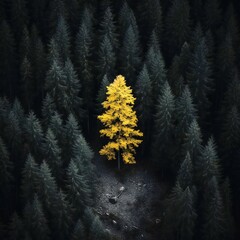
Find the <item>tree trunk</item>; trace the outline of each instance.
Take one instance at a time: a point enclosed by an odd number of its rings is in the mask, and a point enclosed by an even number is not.
[[[120,150],[118,150],[118,169],[120,172]]]

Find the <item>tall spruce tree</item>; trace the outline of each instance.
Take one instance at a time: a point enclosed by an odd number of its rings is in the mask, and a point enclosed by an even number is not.
[[[174,96],[171,91],[171,89],[167,81],[166,81],[163,87],[161,95],[159,97],[156,107],[156,115],[155,115],[153,131],[154,133],[152,145],[152,156],[159,168],[167,170],[170,165],[167,163],[170,157],[171,153],[168,146],[172,142],[173,128],[173,123],[175,107],[175,101]]]
[[[215,176],[213,176],[208,183],[207,187],[205,188],[203,206],[203,220],[202,235],[202,239],[207,240],[217,240],[222,239],[222,237],[225,231],[225,225],[223,207],[222,197],[221,197],[217,180]]]
[[[184,42],[188,40],[190,32],[190,8],[189,4],[187,0],[173,0],[172,5],[167,14],[166,21],[166,40],[165,40],[167,45],[170,48],[169,53],[172,58],[176,53],[178,53],[184,43]]]
[[[134,84],[134,79],[135,79],[141,63],[141,50],[138,36],[136,34],[132,25],[129,25],[129,26],[125,33],[122,46],[122,49],[120,53],[121,69],[123,74],[126,78],[126,81],[130,84]]]
[[[30,221],[31,237],[32,235],[33,239],[40,240],[46,240],[50,239],[50,231],[48,226],[48,222],[44,214],[42,203],[39,200],[37,195],[35,195],[34,198],[33,202],[30,207],[31,212],[30,213]]]
[[[82,239],[86,238],[86,231],[83,223],[81,219],[79,219],[76,223],[72,234],[72,238],[70,239],[75,240]]]

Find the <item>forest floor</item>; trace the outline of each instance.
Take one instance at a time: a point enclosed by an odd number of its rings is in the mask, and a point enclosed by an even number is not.
[[[106,159],[96,158],[96,163],[97,173],[99,178],[96,211],[100,216],[103,221],[105,229],[115,236],[119,240],[131,239],[133,240],[142,239],[153,240],[158,239],[157,234],[161,225],[163,210],[161,206],[161,202],[167,190],[167,185],[159,181],[152,170],[145,168],[142,164],[130,165],[124,165],[121,171],[117,170],[117,161],[107,161]],[[109,197],[116,196],[120,193],[121,186],[124,190],[117,200],[115,204],[109,203]]]

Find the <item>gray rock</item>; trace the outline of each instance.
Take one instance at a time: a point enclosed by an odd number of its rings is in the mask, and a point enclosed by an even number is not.
[[[116,204],[117,202],[117,197],[115,195],[114,197],[110,197],[109,200],[110,203],[112,204]]]

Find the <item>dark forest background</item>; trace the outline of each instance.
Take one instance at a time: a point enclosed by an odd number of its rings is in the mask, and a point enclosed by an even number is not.
[[[230,240],[239,239],[237,232],[240,220],[240,79],[239,71],[240,64],[240,2],[219,0],[148,0],[130,1],[36,0],[0,0],[0,195],[0,239],[18,240],[77,239],[114,239],[105,231],[102,222],[92,209],[96,201],[97,171],[94,162],[94,154],[99,150],[89,147],[99,141],[97,115],[103,112],[101,104],[105,99],[106,89],[118,73],[124,75],[136,98],[136,109],[139,119],[139,127],[144,133],[144,141],[138,152],[138,159],[145,159],[137,163],[153,166],[155,174],[172,186],[165,200],[165,216],[158,235],[163,239],[175,239]]]

